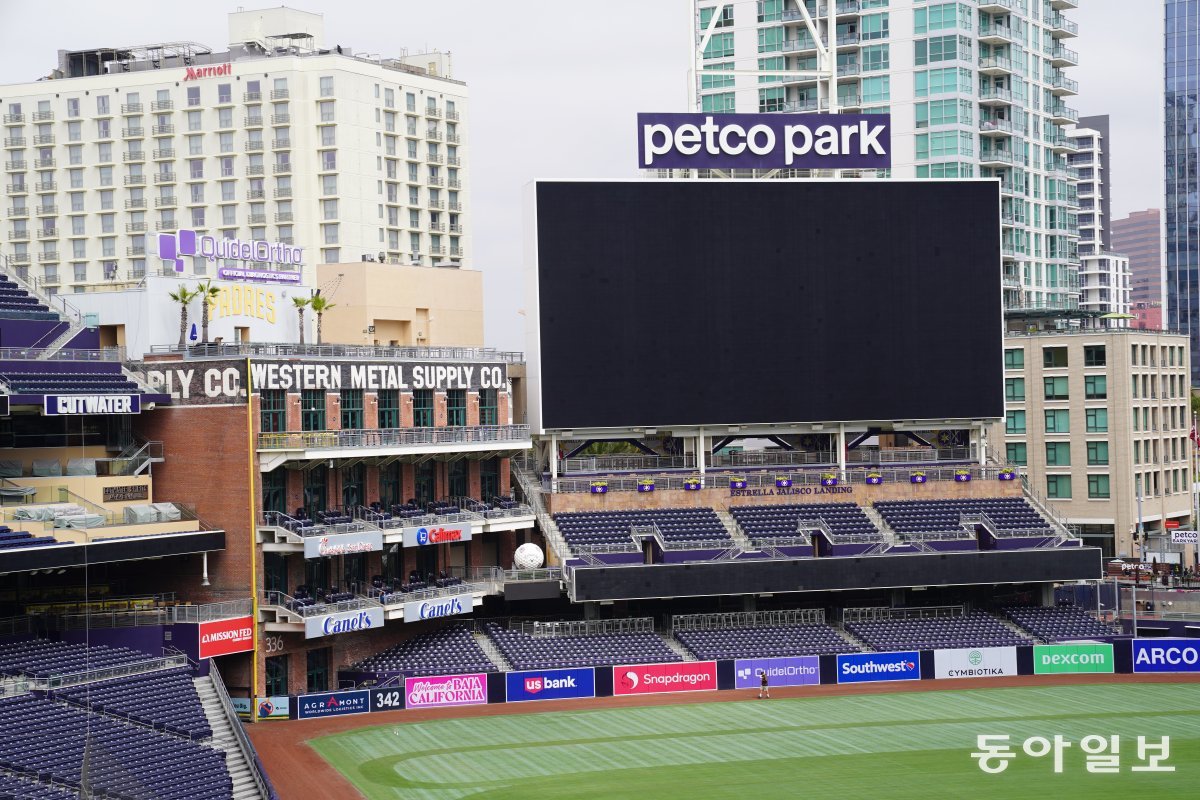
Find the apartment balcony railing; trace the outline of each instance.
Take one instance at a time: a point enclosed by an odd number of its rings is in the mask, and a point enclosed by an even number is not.
[[[258,451],[288,450],[318,450],[442,446],[452,447],[473,444],[514,444],[523,447],[531,437],[528,425],[421,427],[412,428],[266,433],[260,433],[258,439]]]

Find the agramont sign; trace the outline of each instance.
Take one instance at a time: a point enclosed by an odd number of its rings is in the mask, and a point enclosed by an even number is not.
[[[183,81],[189,81],[205,78],[229,76],[232,74],[232,63],[226,63],[220,65],[193,67],[187,67]]]

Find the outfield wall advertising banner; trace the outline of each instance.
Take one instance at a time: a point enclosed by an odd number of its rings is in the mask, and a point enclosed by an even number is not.
[[[879,682],[919,680],[921,676],[919,654],[916,650],[902,652],[846,654],[837,656],[837,683]]]
[[[977,648],[947,649],[934,651],[934,677],[938,679],[1004,676],[1013,676],[1018,675],[1016,647],[981,647]]]
[[[253,650],[253,619],[249,616],[205,622],[198,625],[199,659],[208,658]]]
[[[302,695],[297,698],[297,719],[308,719],[369,713],[370,707],[370,692],[363,690]]]
[[[890,114],[807,114],[801,115],[666,113],[639,113],[637,117],[639,169],[686,168],[887,168],[891,166],[890,145]]]
[[[716,661],[622,665],[613,667],[613,691],[616,696],[717,690]]]
[[[595,668],[571,668],[539,670],[506,673],[506,702],[516,702],[595,697]]]
[[[1200,639],[1161,638],[1163,639],[1134,639],[1133,644],[1133,672],[1138,673],[1200,673]]]
[[[1035,645],[1033,649],[1034,674],[1095,673],[1113,673],[1115,669],[1113,647],[1110,643],[1087,642],[1079,643],[1048,645]]]
[[[259,720],[270,719],[289,719],[291,698],[287,696],[257,697],[258,711]],[[230,699],[235,712],[240,718],[247,719],[251,717],[252,704],[250,698],[240,697],[234,697]]]
[[[750,659],[739,659],[735,661],[736,689],[755,689],[761,687],[761,674],[766,671],[769,686],[799,686],[816,685],[820,683],[819,657],[815,656],[789,657]]]
[[[485,673],[470,674],[405,678],[405,707],[408,709],[487,704],[487,677]]]

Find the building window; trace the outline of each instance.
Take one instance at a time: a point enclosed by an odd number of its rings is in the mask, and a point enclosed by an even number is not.
[[[1046,466],[1069,466],[1071,462],[1070,449],[1070,444],[1065,442],[1046,442]]]
[[[735,76],[731,73],[735,66],[731,61],[726,63],[712,64],[705,65],[701,74],[701,89],[704,91],[735,86]],[[729,74],[721,74],[729,70]],[[415,146],[415,141],[409,143]]]
[[[1066,347],[1045,347],[1043,350],[1043,368],[1064,368],[1068,366],[1068,356]]]
[[[1104,441],[1089,441],[1087,444],[1087,462],[1088,466],[1104,466],[1109,464],[1109,449],[1108,442]]]
[[[958,23],[959,14],[961,13],[964,27],[970,26],[972,12],[964,4],[960,10],[960,3],[946,3],[931,6],[927,9],[915,9],[914,14],[914,32],[918,33],[955,27]]]
[[[402,502],[401,491],[401,474],[402,464],[395,463],[380,468],[380,502],[386,507]]]
[[[270,656],[265,659],[266,693],[269,697],[277,697],[286,696],[290,693],[289,684],[289,674],[288,670],[290,655]]]
[[[1086,419],[1086,432],[1091,433],[1108,432],[1108,413],[1107,409],[1099,408],[1101,409],[1087,409],[1085,413]]]
[[[1006,349],[1004,352],[1004,364],[1006,369],[1024,369],[1024,350],[1019,348],[1017,349]]]
[[[1099,367],[1106,366],[1106,349],[1104,345],[1093,345],[1084,347],[1084,367]]]
[[[1067,475],[1047,475],[1047,497],[1053,499],[1069,499],[1072,497],[1071,486],[1071,476]]]
[[[498,394],[496,389],[481,389],[479,392],[480,425],[498,425]]]
[[[712,58],[727,58],[735,56],[734,45],[734,35],[731,31],[722,33],[716,33],[711,36],[707,45],[704,51],[703,57],[707,59]],[[759,35],[760,41],[763,36],[763,31],[759,30]]]
[[[378,411],[378,418],[377,427],[383,429],[400,428],[399,399],[399,390],[379,390],[377,407]]]
[[[334,92],[334,80],[332,76],[321,76],[319,79],[319,86],[320,96],[325,97],[333,96]]]
[[[1027,465],[1027,445],[1023,442],[1012,442],[1006,444],[1006,459],[1009,464],[1023,466]]]
[[[434,417],[433,390],[427,389],[418,389],[413,392],[414,427],[432,427],[434,423]]]
[[[1088,475],[1088,499],[1110,499],[1110,479],[1108,474],[1100,475]]]
[[[481,499],[488,502],[500,495],[499,466],[499,460],[495,457],[485,459],[480,462],[480,473]]]
[[[462,389],[453,389],[447,391],[447,424],[451,426],[465,426],[467,423],[466,390]]]
[[[302,431],[321,431],[326,429],[325,412],[325,392],[322,388],[314,390],[303,390],[301,396]]]
[[[1024,434],[1026,431],[1026,411],[1015,411],[1011,410],[1006,413],[1006,434]]]
[[[861,36],[862,40],[877,40],[889,37],[889,17],[888,13],[864,15],[861,18]]]
[[[1085,376],[1085,399],[1107,399],[1107,380],[1106,376],[1100,375],[1098,376]]]
[[[282,390],[260,390],[260,420],[261,432],[282,432],[286,430],[286,393]]]
[[[733,113],[736,109],[736,101],[734,92],[722,93],[702,96],[702,111],[709,113]]]
[[[360,463],[341,468],[342,500],[343,509],[352,509],[364,505],[365,464]]]
[[[783,87],[775,88],[759,89],[759,113],[768,113],[782,111],[785,107],[785,97],[786,91]]]
[[[341,394],[341,429],[363,429],[363,391],[359,389],[342,389]]]
[[[307,651],[307,692],[316,693],[328,691],[329,687],[329,660],[330,648],[320,648]]]
[[[889,44],[879,44],[865,47],[861,49],[861,67],[864,72],[889,70],[890,66]]]
[[[448,493],[451,498],[466,498],[469,492],[468,475],[468,462],[465,458],[449,463],[447,470],[447,483]]]
[[[1011,401],[1025,401],[1025,378],[1007,378],[1005,381],[1005,390],[1006,400]]]
[[[1068,381],[1067,377],[1050,377],[1044,379],[1044,399],[1049,401],[1056,400],[1069,400]]]
[[[1065,410],[1047,410],[1045,413],[1045,431],[1048,434],[1061,433],[1069,433],[1069,411]]]

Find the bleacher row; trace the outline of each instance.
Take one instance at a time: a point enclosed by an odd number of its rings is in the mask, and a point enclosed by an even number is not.
[[[138,394],[140,390],[137,384],[125,376],[119,362],[53,362],[1,361],[0,366],[0,381],[6,385],[10,394]],[[46,364],[42,369],[34,370],[33,365]]]
[[[622,547],[631,544],[633,528],[655,526],[666,542],[731,540],[729,534],[712,508],[685,508],[574,512],[560,512],[552,516],[567,544],[573,548],[587,548],[601,553],[607,547]],[[1053,532],[1051,524],[1023,497],[908,501],[879,501],[873,505],[884,520],[903,540],[906,534],[964,533],[959,516],[985,514],[997,530]],[[794,537],[811,532],[811,520],[821,520],[836,537],[849,536],[864,540],[884,541],[883,534],[860,505],[852,503],[791,504],[732,506],[728,511],[747,539],[759,541]]]
[[[23,319],[56,320],[60,318],[58,314],[52,311],[6,275],[0,275],[0,318]]]
[[[845,624],[845,631],[864,643],[869,650],[883,651],[1029,645],[1037,642],[1120,636],[1120,631],[1103,623],[1082,609],[1071,607],[1052,608],[1010,608],[1003,611],[1011,626],[996,616],[977,610],[960,616],[923,619],[896,619]],[[682,661],[682,656],[657,633],[632,633],[539,637],[489,621],[481,625],[484,636],[514,669],[521,670]],[[674,639],[698,659],[759,658],[846,653],[861,649],[849,635],[828,624],[805,624],[676,631]],[[489,659],[476,636],[465,625],[456,624],[414,638],[352,665],[348,671],[382,681],[394,677],[498,671],[497,665]],[[1036,627],[1025,627],[1024,619]]]
[[[52,536],[36,536],[26,531],[15,531],[6,525],[0,525],[0,550],[32,547],[56,544],[57,540]]]

